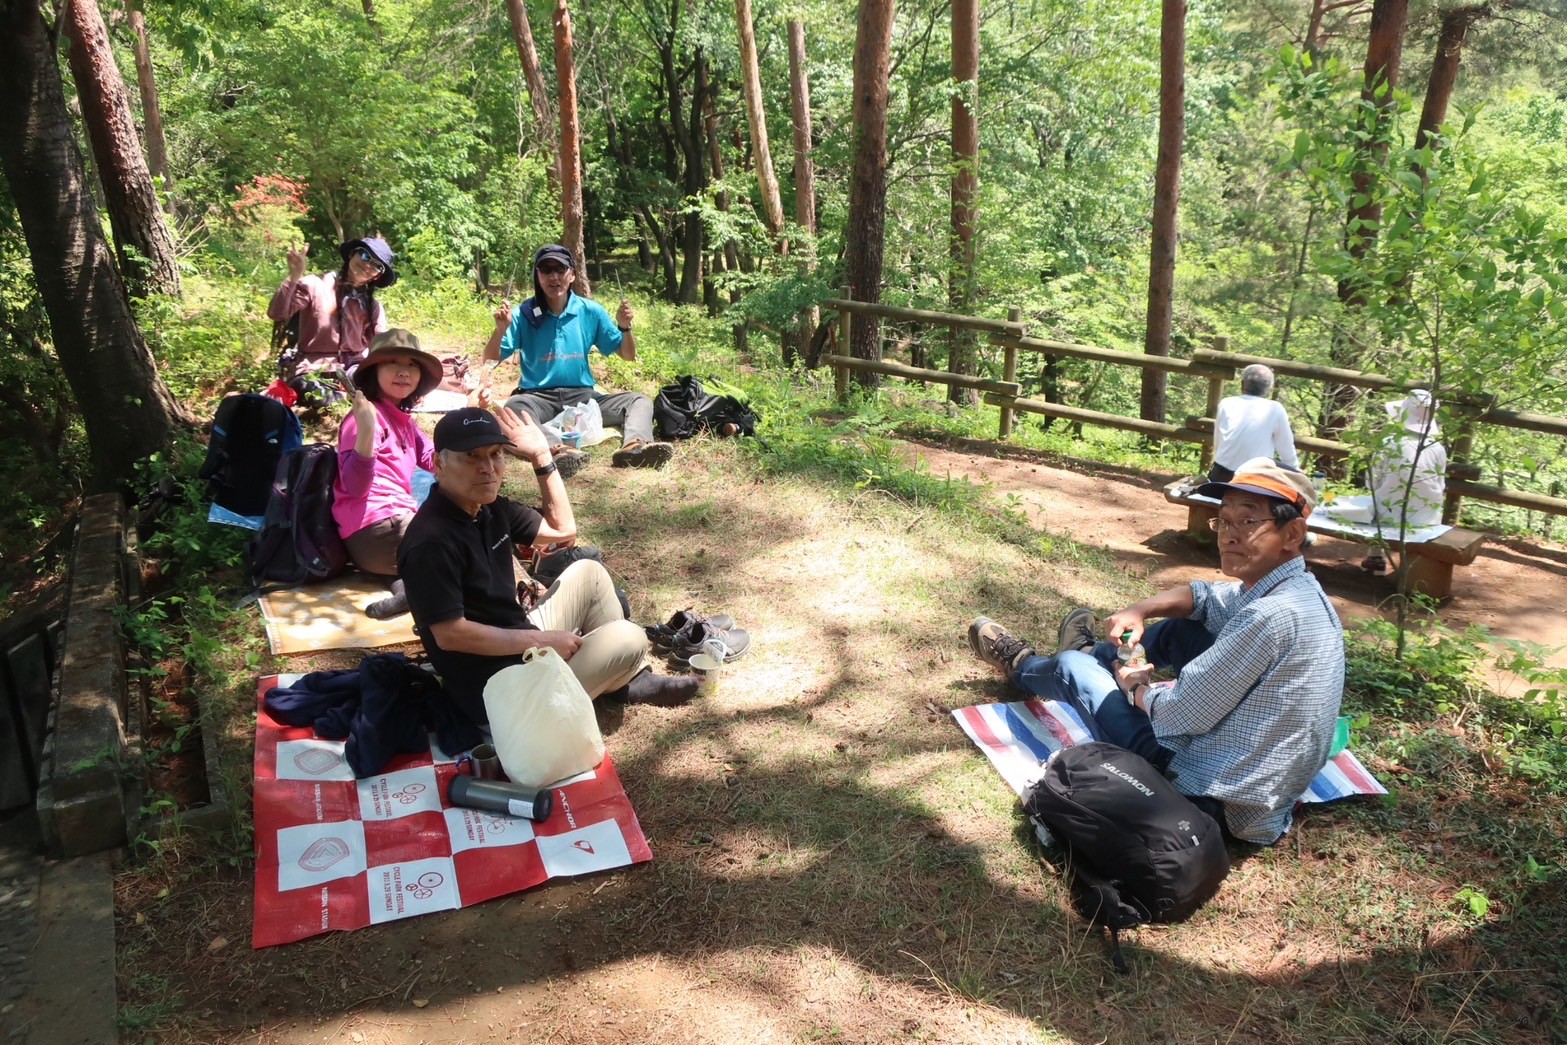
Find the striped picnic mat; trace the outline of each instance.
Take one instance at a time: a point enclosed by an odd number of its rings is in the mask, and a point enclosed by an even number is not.
[[[983,751],[1006,782],[1019,796],[1041,775],[1042,767],[1051,755],[1063,747],[1089,741],[1093,738],[1075,708],[1059,702],[1032,700],[987,704],[953,710],[952,715],[966,734]],[[1306,793],[1300,797],[1300,803],[1322,803],[1357,795],[1379,795],[1388,793],[1347,748],[1330,759],[1316,776]]]

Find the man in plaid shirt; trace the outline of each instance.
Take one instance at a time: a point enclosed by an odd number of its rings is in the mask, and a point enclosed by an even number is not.
[[[1220,822],[1234,838],[1264,845],[1274,843],[1290,828],[1292,807],[1328,758],[1342,696],[1345,662],[1341,621],[1315,578],[1306,571],[1302,551],[1315,495],[1307,477],[1261,457],[1244,463],[1229,482],[1204,484],[1197,492],[1222,500],[1218,517],[1211,525],[1218,537],[1221,571],[1238,583],[1192,582],[1160,593],[1113,614],[1103,623],[1111,641],[1095,642],[1096,617],[1087,609],[1072,610],[1061,626],[1060,653],[1046,658],[987,617],[972,622],[968,637],[977,654],[1031,694],[1077,705],[1098,737],[1142,755]],[[1128,647],[1142,641],[1148,663],[1120,662],[1117,637]],[[1175,672],[1175,682],[1151,682],[1155,667]]]

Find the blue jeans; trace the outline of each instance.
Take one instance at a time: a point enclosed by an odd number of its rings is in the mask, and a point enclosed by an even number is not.
[[[1159,745],[1147,714],[1133,705],[1120,690],[1113,672],[1118,644],[1106,640],[1095,645],[1091,653],[1069,651],[1053,657],[1031,656],[1013,671],[1012,682],[1042,699],[1062,701],[1078,709],[1096,739],[1112,743],[1138,754],[1164,773],[1173,754]],[[1141,641],[1148,660],[1154,667],[1178,672],[1212,645],[1213,637],[1201,624],[1185,619],[1164,619],[1147,628]]]

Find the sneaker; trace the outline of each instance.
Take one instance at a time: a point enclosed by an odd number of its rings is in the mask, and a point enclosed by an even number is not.
[[[567,480],[579,472],[590,463],[591,457],[587,453],[573,449],[562,444],[553,450],[553,461],[562,480]]]
[[[1059,632],[1059,652],[1074,651],[1089,652],[1097,642],[1097,630],[1098,620],[1094,612],[1081,606],[1069,612],[1063,620]]]
[[[721,641],[725,647],[723,663],[730,663],[744,656],[751,644],[751,635],[744,630],[736,628],[720,629],[707,622],[698,621],[679,635],[669,648],[669,656],[674,662],[688,664],[692,656],[705,652],[704,645],[714,639]]]
[[[1005,628],[987,617],[980,616],[974,619],[968,630],[969,644],[977,656],[986,663],[1009,675],[1026,658],[1036,654],[1032,646],[1010,634]]]
[[[733,629],[736,623],[733,617],[727,614],[719,614],[710,616],[702,615],[688,609],[676,611],[666,624],[645,626],[644,630],[652,644],[661,649],[667,649],[682,640],[682,636],[698,623],[704,623],[721,630]]]
[[[640,441],[624,446],[612,455],[612,467],[646,467],[659,468],[668,463],[674,455],[674,449],[671,443],[658,441],[650,442]]]

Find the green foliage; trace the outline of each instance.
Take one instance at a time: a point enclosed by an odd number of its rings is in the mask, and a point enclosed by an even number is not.
[[[1500,640],[1474,624],[1459,634],[1433,619],[1412,628],[1404,638],[1401,657],[1397,655],[1400,642],[1397,625],[1378,619],[1356,625],[1346,646],[1345,711],[1357,715],[1357,729],[1376,715],[1402,723],[1439,721],[1457,723],[1490,753],[1491,764],[1519,779],[1557,793],[1567,793],[1567,673],[1547,662],[1555,652],[1531,643]],[[1522,680],[1527,687],[1522,697],[1498,695],[1486,675],[1493,667]],[[1445,734],[1429,733],[1419,742],[1428,759],[1431,741],[1451,744],[1462,732]],[[1490,651],[1499,647],[1506,651],[1500,658]]]

